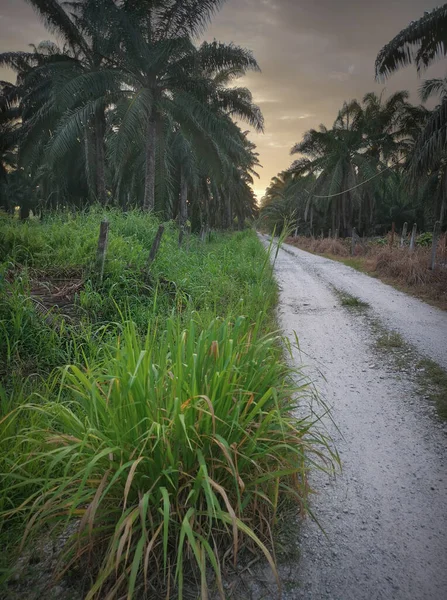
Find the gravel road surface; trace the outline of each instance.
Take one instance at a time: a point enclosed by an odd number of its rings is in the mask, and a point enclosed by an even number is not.
[[[327,420],[327,426],[339,451],[343,467],[343,473],[332,480],[325,475],[313,475],[312,483],[319,493],[312,500],[314,510],[326,535],[310,520],[306,520],[301,532],[301,559],[296,569],[296,580],[300,584],[286,587],[283,598],[314,600],[447,600],[447,427],[439,422],[417,390],[411,377],[403,377],[394,364],[377,356],[372,321],[379,322],[385,329],[397,331],[421,355],[432,359],[447,369],[447,314],[339,263],[285,245],[276,258],[275,270],[280,289],[279,319],[284,332],[291,337],[296,330],[300,341],[300,351],[296,350],[295,361],[305,364],[332,410],[337,429]],[[364,312],[343,307],[333,286],[368,303],[370,307]]]

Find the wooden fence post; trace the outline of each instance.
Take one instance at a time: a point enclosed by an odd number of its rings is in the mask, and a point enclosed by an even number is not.
[[[403,226],[402,234],[401,237],[400,246],[403,247],[404,245],[407,234],[407,231],[408,225],[406,221]]]
[[[435,269],[436,259],[436,254],[439,236],[441,225],[440,221],[436,221],[433,232],[432,246],[432,250],[430,263],[429,267],[430,271]]]
[[[331,239],[332,230],[330,229],[329,228],[328,238]]]
[[[351,256],[354,256],[355,250],[355,246],[356,242],[355,239],[356,233],[355,226],[352,230],[351,247]]]
[[[412,231],[412,233],[410,241],[410,251],[414,251],[415,247],[415,243],[417,230],[417,225],[418,224],[414,223]]]
[[[164,225],[161,224],[159,227],[157,232],[150,250],[149,256],[147,262],[147,268],[149,269],[151,265],[154,261],[158,252],[163,234],[164,232]]]
[[[392,230],[391,234],[390,247],[392,248],[394,244],[395,230],[395,222],[392,222]]]
[[[334,239],[337,240],[339,235],[339,231],[337,228],[335,231],[335,235]]]
[[[97,252],[96,263],[96,270],[98,277],[99,283],[102,283],[104,274],[105,261],[108,243],[109,221],[105,219],[100,223],[100,231],[99,235]]]

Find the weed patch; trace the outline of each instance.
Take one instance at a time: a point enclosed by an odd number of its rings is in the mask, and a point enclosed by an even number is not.
[[[425,358],[421,360],[414,348],[407,344],[399,333],[386,330],[377,322],[371,320],[370,324],[376,336],[376,349],[394,363],[399,372],[412,379],[419,396],[431,402],[432,410],[443,420],[447,420],[447,372],[433,361]]]
[[[381,335],[377,340],[377,347],[380,349],[388,349],[403,348],[404,344],[402,337],[396,332],[386,332]]]
[[[369,304],[364,302],[358,298],[344,292],[339,292],[338,294],[340,299],[341,305],[349,308],[364,309],[368,308]]]
[[[273,314],[277,293],[268,256],[253,231],[215,235],[207,244],[193,236],[179,249],[176,228],[168,223],[158,256],[148,272],[147,258],[159,222],[145,213],[92,210],[83,216],[60,213],[41,222],[20,223],[6,219],[1,222],[0,343],[0,467],[3,485],[0,495],[0,540],[8,544],[8,556],[1,557],[0,569],[12,570],[12,542],[20,535],[25,548],[34,547],[48,537],[65,540],[59,550],[57,570],[65,582],[67,573],[85,574],[83,598],[141,597],[150,591],[155,597],[182,596],[183,589],[196,580],[202,597],[206,597],[210,570],[222,595],[222,571],[227,560],[235,562],[244,547],[265,557],[277,577],[272,532],[284,505],[293,502],[302,514],[307,511],[308,493],[307,473],[311,464],[330,470],[338,460],[325,437],[318,432],[311,417],[295,417],[293,409],[308,393],[308,383],[301,372],[291,370],[283,359],[281,339],[271,331],[276,329]],[[105,214],[110,222],[110,241],[102,283],[95,277],[94,264],[99,223]]]
[[[447,374],[445,370],[440,367],[437,363],[428,359],[424,359],[417,364],[421,384],[430,397],[435,402],[439,416],[447,421]]]

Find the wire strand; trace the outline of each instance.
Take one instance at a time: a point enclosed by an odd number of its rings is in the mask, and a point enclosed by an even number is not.
[[[364,185],[379,176],[380,176],[387,171],[392,169],[395,165],[387,167],[378,173],[366,180],[344,191],[329,195],[325,196],[316,195],[312,193],[307,190],[303,190],[311,196],[318,199],[328,199],[339,196],[352,191]],[[396,162],[398,163],[401,162],[402,159]]]

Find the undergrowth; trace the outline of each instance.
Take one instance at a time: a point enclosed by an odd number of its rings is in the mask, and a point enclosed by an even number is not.
[[[282,356],[285,344],[274,331],[273,311],[277,292],[268,256],[253,231],[214,235],[209,244],[192,237],[179,249],[176,228],[168,223],[159,254],[149,272],[145,263],[159,222],[141,212],[108,212],[110,241],[103,282],[99,283],[93,269],[101,210],[82,215],[58,214],[40,222],[1,221],[0,347],[2,364],[0,394],[0,475],[2,479],[0,541],[9,540],[1,565],[7,578],[14,569],[13,532],[20,532],[23,549],[34,547],[43,536],[71,532],[60,553],[57,569],[60,575],[75,570],[86,586],[86,597],[182,597],[184,585],[197,580],[202,598],[206,598],[210,571],[223,598],[222,569],[228,559],[236,562],[241,547],[248,546],[264,555],[276,574],[272,530],[284,499],[290,497],[302,514],[308,510],[308,467],[331,469],[338,459],[311,417],[295,417],[293,409],[310,390],[303,374],[288,367]]]

